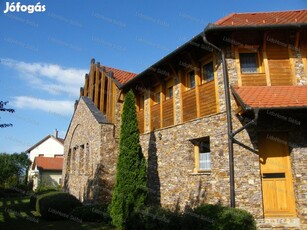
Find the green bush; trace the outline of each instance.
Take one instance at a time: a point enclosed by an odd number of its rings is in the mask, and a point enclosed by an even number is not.
[[[182,229],[216,229],[218,224],[217,216],[224,208],[224,207],[220,205],[216,205],[206,204],[200,206],[193,209],[189,209],[184,212],[182,223]]]
[[[76,218],[82,221],[91,222],[103,222],[107,224],[108,224],[111,222],[111,218],[108,211],[108,206],[106,205],[85,205],[87,206],[78,207],[71,212],[70,215],[70,219],[72,219],[72,220]]]
[[[52,192],[38,196],[37,203],[37,211],[39,211],[42,217],[43,218],[49,220],[56,220],[65,219],[69,218],[69,214],[76,208],[82,206],[81,202],[78,199],[72,195],[68,193],[60,192]]]
[[[141,209],[137,212],[132,213],[132,215],[128,218],[126,224],[125,222],[125,226],[129,229],[136,229],[143,230],[141,229],[152,230],[158,229],[165,230],[170,230],[174,229],[175,230],[180,229],[182,217],[180,213],[169,211],[171,210],[161,208],[159,207],[146,207],[148,208]]]
[[[32,195],[31,194],[30,201],[30,205],[31,209],[36,210],[36,204],[38,196],[52,192],[57,191],[56,189],[50,189],[46,190],[42,190],[37,192]]]
[[[224,230],[256,230],[256,223],[253,216],[251,214],[244,210],[232,208],[224,208],[219,214],[219,218],[218,216],[219,222],[218,229]]]

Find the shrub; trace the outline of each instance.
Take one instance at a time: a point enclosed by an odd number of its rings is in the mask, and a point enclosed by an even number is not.
[[[44,190],[37,192],[32,195],[31,194],[30,201],[30,205],[31,209],[36,210],[36,204],[38,196],[52,192],[57,191],[56,189],[47,189],[49,190]]]
[[[108,211],[108,206],[106,205],[85,205],[87,206],[78,207],[71,212],[70,214],[70,218],[73,219],[77,218],[82,221],[93,222],[103,222],[108,224],[111,222],[111,218]]]
[[[162,208],[158,207],[146,207],[148,208],[141,209],[137,212],[132,213],[132,214],[125,224],[127,229],[138,229],[143,230],[141,229],[152,230],[158,229],[161,230],[170,230],[174,229],[175,230],[180,229],[181,223],[181,219],[182,215],[177,212],[173,212],[167,209]]]
[[[256,228],[256,223],[253,216],[251,214],[244,210],[233,208],[225,208],[219,215],[219,224],[218,229],[233,230],[255,230]]]
[[[216,205],[206,204],[197,207],[193,209],[190,209],[186,210],[183,216],[182,225],[182,229],[216,229],[218,222],[218,214],[225,208],[220,205]]]
[[[75,197],[72,195],[67,193],[59,192],[52,192],[42,195],[40,195],[37,200],[37,211],[39,211],[42,217],[43,218],[49,220],[54,220],[65,219],[69,218],[69,214],[76,208],[82,206],[81,202]]]

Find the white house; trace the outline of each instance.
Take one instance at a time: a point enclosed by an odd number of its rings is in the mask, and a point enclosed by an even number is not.
[[[33,190],[35,190],[41,182],[42,183],[52,185],[56,185],[61,184],[61,179],[63,164],[64,143],[64,139],[58,137],[58,132],[56,129],[54,135],[49,135],[47,136],[27,150],[26,151],[29,155],[29,159],[31,160],[32,164],[29,170],[28,175],[28,181],[33,181]]]

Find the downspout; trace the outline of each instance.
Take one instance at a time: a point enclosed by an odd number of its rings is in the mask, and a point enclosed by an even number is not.
[[[207,41],[205,33],[203,35],[203,41],[221,54],[222,59],[223,71],[223,75],[225,94],[226,105],[227,123],[228,142],[229,158],[229,163],[230,183],[230,207],[235,207],[235,194],[234,175],[234,169],[233,148],[233,135],[232,131],[233,129],[232,124],[231,107],[230,96],[229,87],[229,83],[227,67],[224,52],[213,44],[208,41]]]

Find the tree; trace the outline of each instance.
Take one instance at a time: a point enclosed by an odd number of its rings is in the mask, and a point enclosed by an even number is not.
[[[4,102],[5,101],[0,101],[0,111],[5,112],[14,113],[15,111],[14,109],[4,108],[4,106],[8,104],[8,101]],[[9,124],[0,124],[0,128],[4,128],[6,127],[13,126],[10,122]]]
[[[4,153],[0,153],[0,186],[7,187],[15,186],[19,185],[22,180],[23,177],[26,176],[26,173],[31,163],[26,153],[22,153],[18,154],[19,153],[10,154]]]
[[[120,139],[119,148],[119,154],[117,162],[117,169],[115,186],[112,197],[111,210],[112,223],[120,229],[125,229],[128,218],[134,213],[139,211],[145,204],[147,196],[146,177],[146,161],[142,153],[142,150],[139,141],[139,136],[138,123],[136,114],[135,99],[133,91],[131,89],[125,97],[121,121]]]

